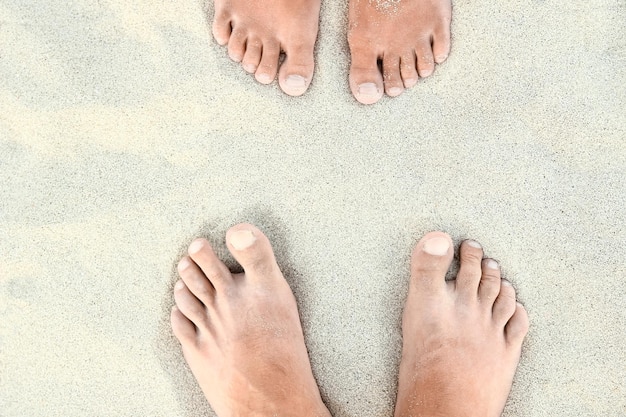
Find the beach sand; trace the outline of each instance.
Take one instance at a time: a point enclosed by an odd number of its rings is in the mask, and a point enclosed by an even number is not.
[[[363,107],[351,97],[347,80],[346,1],[325,0],[316,55],[318,67],[309,91],[299,99],[285,96],[276,85],[262,86],[231,61],[210,35],[211,3],[160,0],[72,2],[5,0],[0,6],[0,411],[2,417],[167,416],[189,417],[213,415],[186,366],[168,324],[176,262],[194,236],[207,236],[236,269],[223,244],[224,231],[240,221],[253,222],[268,234],[298,303],[313,368],[325,402],[335,417],[384,417],[392,415],[401,342],[400,317],[406,293],[410,250],[424,232],[440,228],[457,241],[470,237],[483,243],[487,255],[498,259],[528,310],[532,324],[504,416],[626,416],[626,260],[626,6],[619,0],[565,3],[552,1],[454,2],[452,55],[433,75],[399,97]]]

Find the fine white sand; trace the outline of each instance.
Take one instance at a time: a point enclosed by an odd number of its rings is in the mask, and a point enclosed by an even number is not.
[[[434,74],[403,95],[366,108],[351,98],[347,82],[346,1],[324,0],[316,57],[319,64],[310,91],[301,98],[287,97],[274,85],[263,87],[231,61],[210,36],[211,4],[165,0],[75,2],[4,0],[0,5],[0,411],[2,417],[167,416],[186,417],[212,415],[187,368],[167,325],[177,258],[194,236],[207,236],[222,250],[226,228],[241,221],[254,222],[269,235],[299,304],[313,367],[325,402],[336,417],[379,417],[392,416],[400,345],[399,322],[408,279],[409,250],[426,230],[443,229],[457,240],[471,236],[484,244],[488,255],[498,259],[530,313],[531,327],[505,416],[626,416],[626,377],[626,207],[626,7],[622,0],[480,2],[461,0],[454,3],[452,55]]]

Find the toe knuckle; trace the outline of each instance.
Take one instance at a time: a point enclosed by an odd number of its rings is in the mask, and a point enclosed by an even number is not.
[[[476,263],[480,263],[482,260],[482,254],[476,251],[469,250],[465,250],[463,251],[462,251],[460,256],[461,260],[461,262]]]

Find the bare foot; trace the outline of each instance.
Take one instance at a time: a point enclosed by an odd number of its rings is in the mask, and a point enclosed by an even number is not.
[[[418,77],[426,77],[433,73],[435,63],[442,63],[448,56],[450,49],[451,0],[349,0],[349,25],[348,38],[352,59],[350,71],[350,87],[356,99],[363,104],[371,104],[377,102],[382,96],[384,91],[390,96],[397,96],[417,83]],[[382,74],[377,63],[382,59]]]
[[[311,370],[295,299],[277,264],[269,240],[255,227],[248,224],[240,224],[230,229],[226,235],[227,247],[246,272],[232,275],[226,266],[219,260],[206,240],[197,238],[189,247],[189,257],[184,257],[177,266],[182,279],[176,284],[174,294],[176,305],[171,312],[171,322],[174,333],[180,342],[185,358],[214,411],[221,417],[232,416],[331,416],[322,401]]]
[[[447,234],[433,231],[422,238],[412,254],[410,287],[403,315],[403,347],[395,417],[419,416],[492,417],[501,415],[511,387],[514,374],[519,361],[522,342],[528,330],[528,318],[524,307],[516,301],[515,292],[511,284],[501,279],[499,264],[491,259],[483,259],[483,251],[478,243],[471,240],[463,242],[460,249],[460,269],[455,281],[445,282],[445,276],[453,257],[453,242]]]
[[[275,78],[278,70],[280,53],[284,52],[286,57],[280,68],[279,77],[279,85],[284,92],[293,96],[302,95],[307,89],[311,81],[314,70],[313,52],[318,30],[320,6],[320,0],[215,0],[215,15],[213,25],[213,34],[219,45],[228,45],[228,53],[231,59],[242,64],[245,71],[255,74],[257,81],[263,84],[270,84]]]

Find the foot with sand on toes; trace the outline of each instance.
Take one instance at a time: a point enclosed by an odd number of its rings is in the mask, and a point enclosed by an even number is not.
[[[232,274],[218,258],[206,239],[196,239],[189,247],[189,255],[179,261],[178,269],[182,279],[175,286],[174,295],[176,304],[171,313],[172,328],[182,347],[183,354],[210,404],[219,416],[273,416],[326,417],[330,415],[322,400],[312,372],[294,297],[277,264],[269,241],[259,229],[249,224],[240,224],[230,229],[226,236],[227,247],[244,269],[244,273]],[[463,242],[460,249],[461,266],[456,280],[445,282],[445,276],[453,257],[453,244],[449,236],[440,232],[428,233],[418,244],[412,254],[410,287],[403,315],[403,345],[395,416],[466,416],[495,417],[500,415],[506,401],[520,355],[521,345],[528,328],[528,319],[524,308],[516,301],[514,287],[501,278],[498,263],[491,259],[484,259],[481,245],[471,240]]]
[[[460,247],[460,268],[455,280],[446,281],[445,277],[454,256],[453,242],[447,234],[433,231],[422,238],[412,253],[409,290],[402,318],[403,345],[395,417],[423,416],[496,417],[501,415],[512,385],[513,377],[520,358],[522,342],[528,330],[528,316],[523,306],[517,302],[514,287],[507,281],[502,279],[498,261],[484,257],[481,245],[473,240],[465,240]]]
[[[269,241],[256,226],[241,224],[230,229],[226,236],[227,247],[245,272],[234,275],[217,257],[206,239],[197,239],[189,246],[188,255],[179,261],[178,270],[182,279],[175,284],[174,295],[176,304],[171,314],[172,330],[180,342],[184,356],[207,399],[218,416],[245,416],[326,417],[331,416],[323,403],[311,369],[295,299],[277,264]]]
[[[213,24],[213,34],[219,45],[227,45],[229,57],[236,62],[240,62],[244,70],[255,75],[256,80],[263,84],[271,84],[278,74],[279,85],[286,94],[296,96],[303,95],[308,88],[314,72],[314,61],[313,52],[318,30],[320,6],[320,0],[261,0],[257,1],[239,0],[214,0],[215,12]],[[279,68],[280,54],[285,53],[285,58]]]
[[[433,73],[435,65],[445,61],[450,51],[451,0],[349,0],[349,20],[348,39],[351,55],[349,82],[354,97],[363,104],[373,104],[383,96],[383,92],[392,97],[400,95],[405,89],[413,87],[420,77],[428,77]]]

